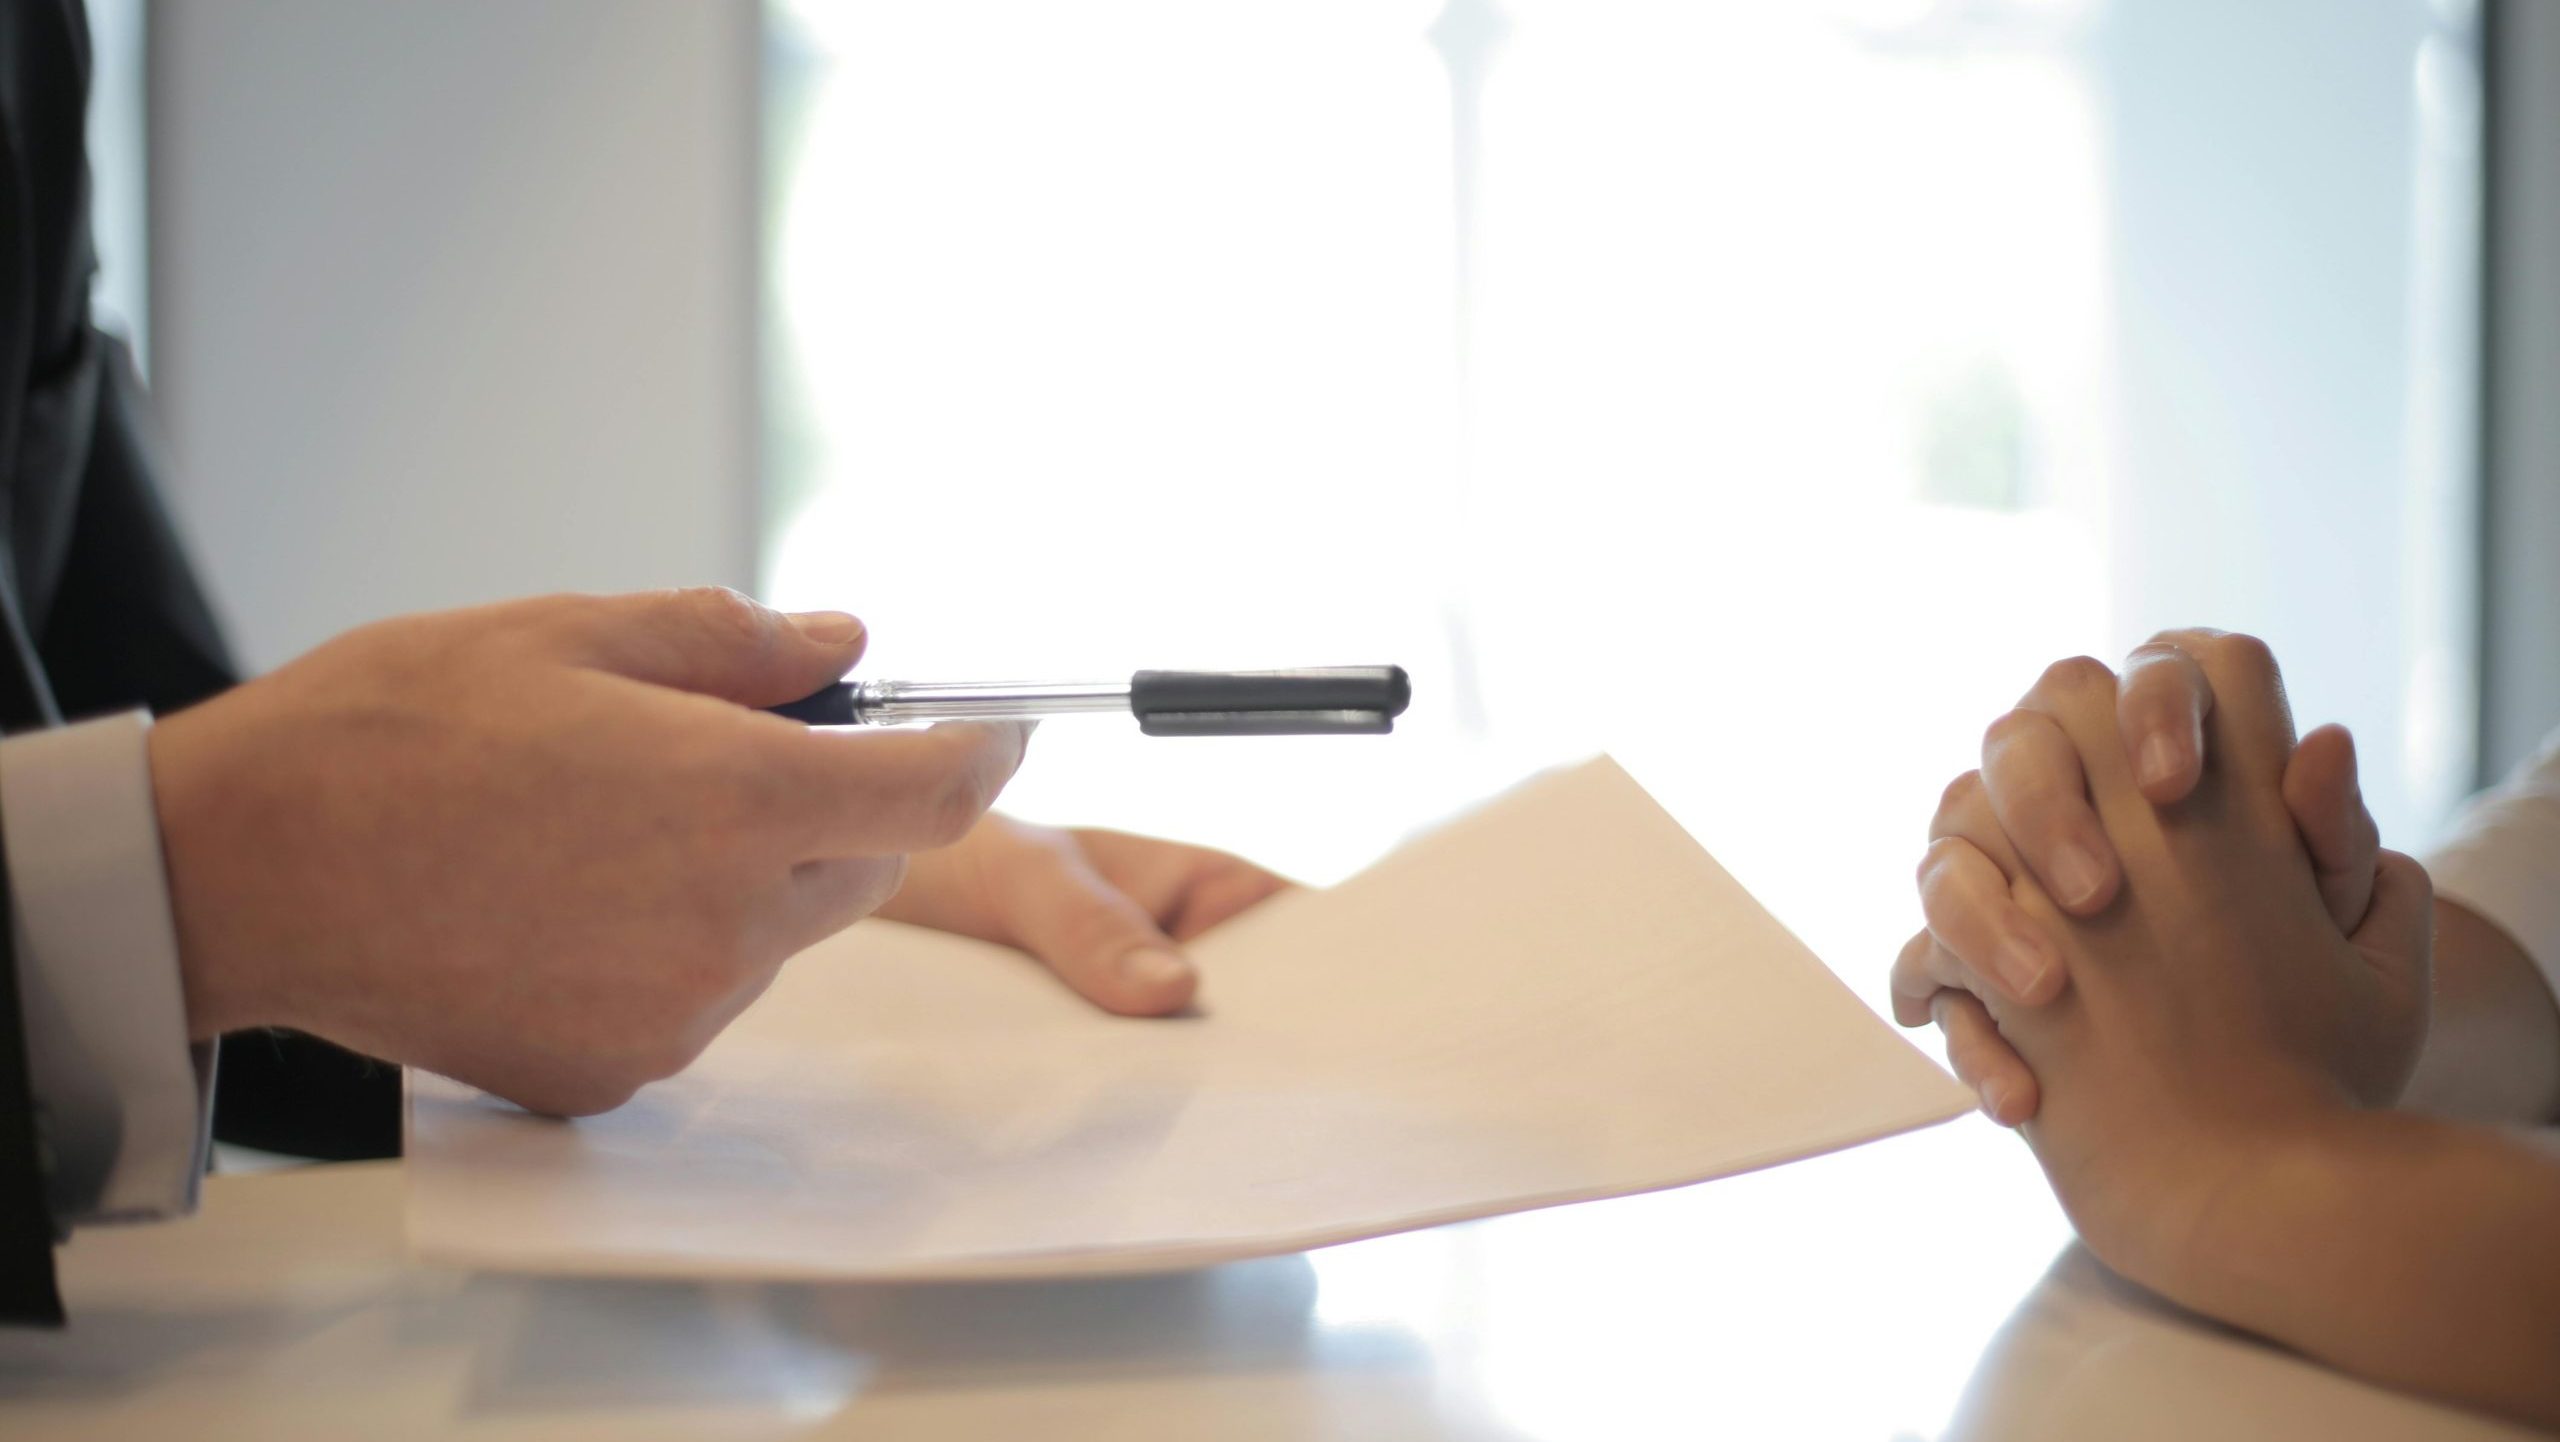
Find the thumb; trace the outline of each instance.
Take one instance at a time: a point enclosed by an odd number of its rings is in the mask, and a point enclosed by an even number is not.
[[[1006,877],[998,898],[1011,942],[1039,959],[1080,995],[1109,1012],[1135,1016],[1160,1015],[1180,1010],[1192,1000],[1199,982],[1196,969],[1137,902],[1102,877],[1074,847],[1043,848]]]
[[[2423,867],[2409,855],[2383,849],[2377,855],[2371,904],[2361,924],[2349,936],[2350,941],[2382,975],[2405,984],[2413,984],[2423,993],[2430,975],[2433,932],[2433,897],[2431,880]]]
[[[586,664],[630,679],[759,707],[797,700],[841,678],[861,655],[867,637],[859,619],[840,612],[780,613],[726,587],[703,587],[587,599],[565,622],[572,648]]]

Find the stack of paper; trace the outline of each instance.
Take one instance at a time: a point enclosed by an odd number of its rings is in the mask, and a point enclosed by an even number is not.
[[[1689,1183],[1847,1146],[1961,1114],[1971,1097],[1876,1018],[1610,761],[1544,777],[1415,843],[1338,888],[1277,898],[1191,946],[1206,978],[1196,1016],[1121,1020],[1094,1011],[1017,953],[886,923],[865,923],[807,953],[688,1071],[608,1115],[571,1124],[535,1118],[453,1082],[413,1073],[409,1127],[410,1236],[424,1257],[484,1267],[544,1272],[915,1279],[1151,1270],[1275,1253],[1474,1217]]]

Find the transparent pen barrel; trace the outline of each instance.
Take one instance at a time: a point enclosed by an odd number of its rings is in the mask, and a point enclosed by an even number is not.
[[[874,681],[861,683],[857,692],[857,709],[865,724],[894,724],[929,721],[1026,719],[1066,713],[1128,711],[1131,691],[1126,682],[1106,683],[1011,682],[968,683]]]

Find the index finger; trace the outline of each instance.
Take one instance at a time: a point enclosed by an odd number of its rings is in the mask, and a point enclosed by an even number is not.
[[[960,841],[992,805],[1021,763],[1033,727],[1025,722],[955,722],[917,730],[864,731],[800,727],[789,722],[774,731],[767,758],[785,790],[781,804],[804,825],[806,859],[888,856],[940,848]]]

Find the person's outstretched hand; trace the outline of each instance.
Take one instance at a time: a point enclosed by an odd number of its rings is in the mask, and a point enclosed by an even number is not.
[[[2038,1078],[2001,1035],[1986,1003],[2038,1008],[2062,996],[2070,979],[2058,953],[2023,918],[2012,889],[2030,879],[2067,914],[2088,918],[2106,911],[2122,890],[2123,864],[2100,822],[2081,757],[2048,713],[2024,704],[1996,720],[1985,734],[1980,767],[1950,785],[1942,812],[1964,805],[1996,822],[2007,848],[1990,850],[1936,828],[1918,874],[1926,925],[1904,948],[1892,971],[1895,1018],[1908,1027],[1937,1023],[1946,1038],[1949,1062],[1979,1097],[1985,1115],[2014,1127],[2035,1117],[2042,1100]],[[2262,642],[2247,636],[2192,628],[2162,633],[2133,652],[2114,688],[2113,706],[2122,765],[2144,799],[2163,807],[2182,801],[2228,761],[2209,747],[2217,706],[2217,677],[2274,690],[2240,699],[2284,708],[2281,682]],[[2378,832],[2360,794],[2353,741],[2343,727],[2325,726],[2304,736],[2283,767],[2280,795],[2317,873],[2322,903],[2340,931],[2354,931],[2364,918],[2375,884]],[[2051,667],[2039,692],[2106,669],[2085,657]]]
[[[389,621],[351,632],[272,674],[155,725],[150,753],[193,1035],[264,1025],[294,1026],[373,1055],[451,1075],[543,1113],[603,1111],[689,1063],[797,951],[876,909],[898,889],[909,853],[949,846],[967,835],[1021,762],[1025,725],[946,725],[919,732],[821,732],[752,709],[798,698],[843,675],[863,649],[860,622],[836,612],[785,617],[726,590],[704,589],[609,598],[554,597]]]
[[[1080,995],[1106,1010],[1126,1015],[1162,1015],[1180,1010],[1192,999],[1200,979],[1180,945],[1289,886],[1286,880],[1250,862],[1217,850],[1104,830],[1058,830],[991,814],[960,845],[915,856],[905,886],[878,914],[1019,948],[1040,960]]]

